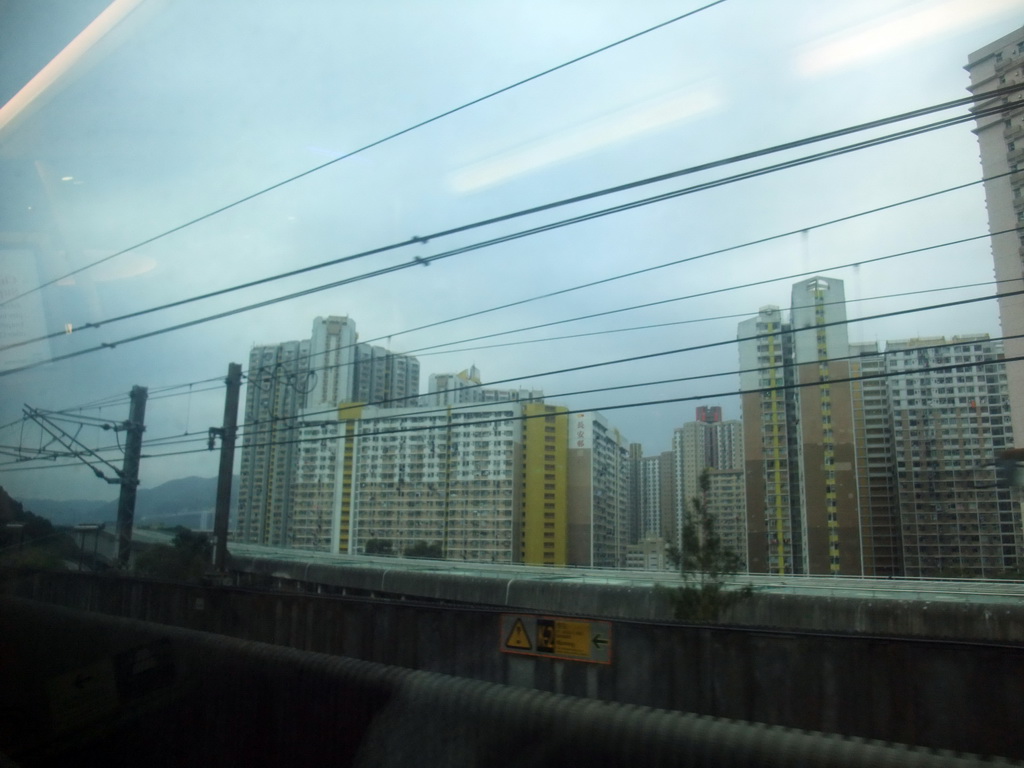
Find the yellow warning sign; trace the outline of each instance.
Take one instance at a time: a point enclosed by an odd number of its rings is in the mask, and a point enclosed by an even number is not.
[[[552,659],[559,659],[601,664],[612,664],[612,624],[606,621],[545,616],[530,614],[502,614],[500,624],[499,651],[504,653],[529,655]]]
[[[566,621],[558,621],[555,625],[555,640],[556,648],[560,653],[587,658],[591,655],[590,647],[591,643],[591,626],[590,622]]]
[[[505,646],[509,648],[530,651],[532,647],[529,636],[523,623],[522,619],[517,618],[505,642]]]

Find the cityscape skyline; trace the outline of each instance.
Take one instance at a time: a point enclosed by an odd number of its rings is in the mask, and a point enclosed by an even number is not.
[[[767,305],[736,327],[745,412],[741,420],[725,419],[718,404],[694,405],[694,419],[672,429],[672,451],[647,458],[641,444],[628,442],[601,417],[550,404],[539,390],[487,388],[475,366],[456,374],[431,374],[431,393],[388,392],[378,404],[355,401],[358,376],[338,377],[332,367],[358,366],[355,324],[349,317],[316,318],[313,341],[254,348],[251,368],[265,371],[270,352],[304,351],[309,370],[323,356],[318,381],[348,381],[334,410],[299,402],[296,373],[284,376],[287,405],[270,397],[269,387],[250,389],[246,409],[248,425],[257,400],[276,403],[278,421],[292,424],[277,485],[288,488],[279,537],[251,534],[247,507],[240,503],[239,532],[242,541],[360,554],[372,540],[398,555],[412,546],[438,546],[441,557],[490,562],[534,562],[621,567],[638,563],[663,568],[665,546],[681,546],[681,533],[702,472],[710,469],[707,507],[722,537],[752,572],[882,575],[934,575],[949,569],[994,574],[1015,568],[1023,551],[1019,502],[1007,490],[971,491],[983,476],[994,482],[993,460],[1014,442],[1001,343],[981,334],[849,344],[843,280],[816,276],[792,285],[789,311]],[[453,417],[469,419],[480,408],[485,429],[502,430],[502,440],[453,444]],[[528,434],[542,426],[530,408],[546,409],[549,435],[538,432],[533,445],[558,442],[559,458],[530,454]],[[361,448],[367,440],[399,440],[398,450],[386,447],[390,469],[380,476],[382,456]],[[927,528],[919,509],[949,508],[946,527]],[[920,447],[937,441],[936,433],[954,441],[923,463]],[[243,488],[249,488],[252,462],[242,441]],[[497,550],[479,550],[485,529],[496,536]],[[504,530],[486,528],[500,507]],[[964,438],[964,423],[977,421],[975,436]],[[317,339],[316,329],[332,327],[335,335]],[[478,549],[457,548],[458,535]],[[551,518],[529,523],[544,508]],[[255,453],[267,450],[257,432]],[[323,340],[347,338],[347,348]],[[363,500],[366,485],[378,488]]]
[[[509,124],[507,133],[493,133],[490,149],[474,144],[430,144],[425,133],[402,155],[400,178],[409,195],[384,224],[359,202],[383,199],[376,192],[395,188],[392,166],[371,166],[383,172],[380,180],[363,173],[363,159],[349,164],[344,186],[370,181],[362,195],[343,194],[312,179],[313,198],[285,189],[280,200],[288,210],[259,202],[250,216],[239,209],[239,229],[226,228],[218,245],[187,233],[174,249],[174,270],[168,269],[168,252],[157,247],[111,261],[109,283],[91,279],[88,270],[75,282],[42,290],[41,322],[47,327],[72,329],[46,344],[53,353],[83,349],[94,335],[112,343],[105,352],[110,364],[94,356],[54,364],[38,374],[22,373],[5,378],[13,387],[4,407],[16,409],[21,401],[43,408],[104,401],[103,418],[119,420],[116,395],[134,382],[154,389],[208,377],[209,383],[165,391],[150,404],[148,437],[154,449],[141,475],[144,485],[189,474],[211,474],[212,461],[200,452],[156,459],[162,441],[187,443],[194,433],[220,421],[220,368],[254,340],[303,338],[309,317],[341,312],[360,319],[364,343],[418,356],[424,347],[436,347],[420,359],[430,371],[484,370],[501,387],[543,391],[554,401],[588,410],[680,395],[695,398],[675,404],[618,410],[613,421],[650,456],[670,450],[671,437],[661,424],[683,424],[695,402],[732,389],[731,374],[713,379],[710,374],[734,371],[726,351],[695,350],[676,357],[651,358],[648,363],[604,368],[596,384],[610,387],[676,378],[691,372],[707,376],[702,380],[564,397],[558,394],[597,388],[592,371],[541,377],[547,371],[725,339],[737,320],[722,317],[773,301],[771,280],[801,272],[843,277],[850,298],[851,342],[980,331],[995,336],[995,310],[985,302],[955,310],[864,321],[863,317],[964,296],[968,285],[984,281],[988,245],[963,245],[958,252],[930,251],[927,269],[871,266],[866,258],[971,235],[983,212],[977,188],[965,190],[963,200],[939,195],[921,211],[911,205],[832,227],[815,227],[820,222],[979,177],[977,140],[966,127],[898,143],[898,150],[874,149],[852,164],[840,158],[790,173],[683,198],[671,214],[657,214],[656,208],[607,219],[610,224],[552,234],[525,247],[505,245],[492,261],[432,262],[375,282],[381,290],[340,290],[338,295],[307,297],[288,306],[137,344],[119,344],[115,326],[92,328],[84,323],[114,312],[113,297],[121,297],[124,311],[133,311],[151,304],[155,293],[173,299],[194,290],[216,289],[242,274],[253,277],[384,242],[391,231],[435,232],[452,223],[507,211],[517,206],[728,155],[740,148],[755,148],[907,109],[908,104],[936,103],[963,95],[970,77],[961,70],[966,54],[1006,35],[1009,14],[977,11],[946,36],[916,41],[903,52],[891,53],[846,74],[811,74],[807,68],[795,83],[786,55],[763,55],[776,47],[755,39],[746,50],[762,52],[762,83],[806,90],[807,95],[833,93],[833,78],[870,77],[898,68],[903,77],[878,79],[870,101],[815,112],[799,101],[800,119],[752,127],[730,120],[739,104],[754,104],[759,97],[738,89],[738,61],[725,70],[709,66],[716,57],[670,43],[726,28],[737,12],[727,3],[638,45],[643,57],[625,47],[611,57],[623,66],[648,66],[655,56],[667,64],[658,82],[646,81],[647,92],[612,87],[600,97],[581,87],[581,101],[551,123]],[[450,197],[444,181],[454,169],[475,165],[470,159],[497,159],[508,146],[533,146],[522,140],[593,123],[598,107],[623,116],[642,114],[644,105],[668,104],[661,96],[705,93],[717,91],[717,106],[707,113],[669,123],[663,133],[643,132],[637,144],[609,145],[585,160],[572,157],[499,181]],[[82,214],[78,199],[105,206],[117,184],[96,164],[64,169],[56,161],[52,183],[60,193],[60,210],[48,209],[38,225],[11,218],[32,237],[60,221],[72,246],[62,251],[44,241],[31,257],[41,280],[60,273],[62,262],[77,268],[109,246]],[[696,265],[651,273],[651,278],[619,280],[607,287],[567,293],[547,304],[524,305],[514,316],[476,315],[471,327],[403,332],[531,295],[535,283],[554,290],[623,273],[624,261],[645,269],[783,231],[795,232],[793,236],[751,247],[747,253],[716,257],[717,269]],[[47,471],[8,473],[4,485],[24,496],[41,495],[106,497],[111,490],[95,483],[86,467],[60,469],[60,483],[46,482]],[[516,335],[507,341],[531,341],[530,345],[499,347],[502,337],[447,345],[454,339],[469,339],[664,299],[711,292],[707,296],[637,314],[540,331],[541,340]],[[46,128],[76,109],[99,82],[111,94],[113,67],[105,66],[78,81],[66,96],[52,100],[19,125]],[[622,11],[616,25],[609,16],[576,31],[578,47],[621,29],[657,21],[658,9]],[[793,2],[777,11],[791,20],[804,19],[837,31],[853,17],[833,18]],[[823,46],[826,37],[798,24],[789,26],[794,56],[806,64],[805,52]],[[729,75],[706,91],[689,90],[679,75],[684,71]],[[614,73],[616,68],[597,59],[577,75],[566,69],[566,76],[583,86],[596,71]],[[134,230],[106,228],[122,241],[159,223],[139,217]],[[424,146],[440,148],[435,169],[411,161]],[[919,168],[921,172],[879,176],[886,160]],[[121,61],[120,72],[137,72],[127,50],[113,49],[109,62]],[[738,398],[714,397],[729,419],[739,416]],[[150,201],[147,185],[138,184],[137,200],[120,206],[134,211]],[[860,22],[883,28],[897,16],[865,13]],[[723,294],[716,291],[734,288],[733,274],[742,274],[758,286]],[[223,176],[227,187],[245,187],[252,175]],[[283,227],[296,234],[331,233],[330,241],[285,236]],[[136,320],[139,334],[159,329],[159,320]],[[200,209],[209,198],[197,194],[180,198]],[[554,80],[533,95],[564,93]],[[374,264],[383,269],[402,264],[404,256]],[[429,189],[437,203],[412,202]],[[938,153],[947,159],[939,169],[926,161]],[[54,134],[40,131],[32,152]],[[466,148],[463,156],[444,154],[451,145]],[[464,139],[484,124],[470,119]],[[423,243],[419,257],[430,257],[434,243]],[[857,265],[834,273],[822,267],[843,264]],[[114,99],[109,114],[126,119]],[[472,91],[479,84],[444,81]],[[918,290],[936,290],[915,300],[909,295]],[[365,123],[366,133],[378,132],[379,123]],[[436,137],[456,127],[439,124]],[[167,18],[155,30],[175,28]],[[29,137],[22,127],[15,127],[13,136]],[[174,218],[179,208],[169,207],[164,218]],[[339,269],[342,280],[359,271]],[[206,158],[205,147],[196,145],[196,156]],[[867,177],[856,175],[859,167],[872,171]],[[181,320],[191,319],[191,311],[180,310]],[[741,218],[727,213],[733,209],[746,211]],[[640,154],[627,150],[634,146],[646,147]],[[528,64],[519,58],[509,70]],[[12,179],[22,178],[15,162]],[[268,286],[261,297],[277,295]],[[543,340],[558,334],[575,338]],[[297,290],[308,285],[295,278]],[[872,296],[900,296],[869,301]],[[211,29],[223,19],[211,18]]]

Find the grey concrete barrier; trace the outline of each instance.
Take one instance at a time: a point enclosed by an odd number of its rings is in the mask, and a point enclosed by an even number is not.
[[[157,767],[184,765],[235,766],[285,765],[390,766],[519,766],[563,768],[567,766],[835,766],[987,766],[1012,764],[998,758],[989,759],[610,702],[584,699],[309,652],[6,597],[0,601],[3,660],[0,669],[0,751],[26,766],[104,765]]]

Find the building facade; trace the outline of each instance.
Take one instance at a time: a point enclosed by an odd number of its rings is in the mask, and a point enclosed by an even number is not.
[[[748,564],[751,572],[846,574],[863,574],[857,491],[849,344],[847,337],[844,287],[841,280],[817,277],[793,285],[788,323],[777,307],[764,307],[757,317],[739,324],[739,343],[748,511]]]
[[[877,342],[851,344],[850,374],[855,379],[851,382],[858,495],[860,510],[860,532],[865,576],[898,576],[903,574],[898,501],[895,489],[895,459],[893,453],[892,412],[890,403],[885,360]]]
[[[543,391],[523,388],[511,389],[485,388],[481,381],[480,372],[475,366],[455,374],[451,373],[431,374],[429,378],[428,393],[425,399],[426,404],[438,406],[480,403],[528,401],[536,401],[543,400]]]
[[[522,533],[522,412],[517,403],[443,410],[416,408],[388,409],[366,406],[357,421],[350,469],[352,479],[348,554],[386,551],[400,556],[426,552],[445,559],[478,562],[509,563],[519,561]]]
[[[598,413],[577,413],[570,416],[568,460],[569,504],[569,563],[577,565],[616,568],[625,567],[628,539],[629,487],[629,442]]]
[[[241,432],[237,535],[242,541],[272,546],[287,546],[289,539],[289,516],[292,505],[292,477],[299,453],[299,412],[304,407],[309,376],[310,341],[292,341],[279,344],[255,346],[250,352],[243,428]]]
[[[661,485],[661,465],[660,456],[642,457],[634,466],[636,474],[634,479],[639,491],[639,508],[637,536],[629,543],[635,543],[646,538],[657,538],[662,536]]]
[[[1002,106],[1002,110],[978,118],[975,132],[978,138],[989,222],[995,275],[999,300],[1000,322],[1004,340],[1010,398],[1014,415],[1014,432],[1019,435],[1024,434],[1024,355],[1024,295],[1010,295],[1020,290],[1024,279],[1024,230],[1017,229],[1024,226],[1024,89],[977,100],[975,110]],[[970,54],[966,68],[970,76],[970,91],[976,95],[1024,83],[1024,27]]]
[[[251,350],[247,380],[245,418],[240,447],[241,459],[237,536],[242,542],[338,551],[336,511],[335,450],[343,431],[337,423],[337,409],[341,403],[362,402],[401,402],[418,396],[419,363],[411,356],[390,354],[382,348],[357,343],[355,322],[345,316],[316,317],[309,340],[257,346]]]
[[[748,549],[745,476],[742,469],[722,469],[708,468],[709,487],[706,502],[706,508],[713,521],[714,529],[720,539],[723,550],[737,554],[740,564],[740,572],[747,571],[747,555]]]
[[[740,500],[746,497],[743,482],[743,426],[739,420],[723,420],[720,406],[702,406],[697,408],[695,421],[689,422],[673,432],[673,457],[675,484],[675,497],[674,501],[677,537],[672,540],[676,547],[682,548],[682,529],[688,522],[694,498],[702,497],[720,535],[729,532],[729,545],[746,563],[746,518],[741,522],[734,519],[738,509],[745,509],[745,502],[736,507],[736,488],[731,485],[738,477],[740,484]],[[709,493],[705,497],[701,488],[701,476],[707,469],[712,483]],[[742,540],[743,550],[734,549]]]
[[[998,577],[1019,568],[1022,540],[1019,506],[1011,489],[997,486],[993,463],[995,456],[1013,445],[1009,390],[1001,343],[984,336],[920,339],[887,343],[885,357],[888,393],[892,412],[892,440],[904,575]]]

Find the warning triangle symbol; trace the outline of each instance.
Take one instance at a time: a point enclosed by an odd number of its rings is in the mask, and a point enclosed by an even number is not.
[[[506,647],[522,650],[532,650],[532,645],[522,619],[517,618],[505,643]]]

